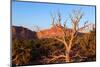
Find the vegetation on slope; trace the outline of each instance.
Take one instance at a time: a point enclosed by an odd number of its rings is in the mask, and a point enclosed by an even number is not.
[[[65,49],[64,44],[52,38],[46,38],[44,39],[35,39],[31,40],[13,39],[12,48],[12,61],[13,65],[24,65],[39,64],[44,64],[59,63],[65,63],[65,61],[66,61],[64,57],[57,57],[60,56],[65,55],[66,51],[65,53]],[[95,61],[96,59],[96,44],[95,37],[96,39],[95,29],[89,33],[82,35],[78,37],[73,41],[73,45],[71,49],[72,49],[70,53],[70,60],[71,58],[70,62],[74,62],[87,61]]]

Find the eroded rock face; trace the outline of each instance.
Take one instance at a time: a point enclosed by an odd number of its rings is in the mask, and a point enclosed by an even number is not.
[[[31,39],[38,38],[39,39],[52,37],[56,36],[60,36],[64,35],[63,29],[62,31],[63,26],[60,26],[52,27],[48,29],[41,30],[37,32],[29,30],[29,29],[19,26],[12,26],[12,38],[23,39]],[[67,35],[70,36],[72,32],[72,29],[69,29],[69,28],[65,30]]]
[[[57,27],[52,27],[49,29],[42,30],[38,32],[37,33],[38,38],[41,38],[39,39],[44,38],[56,36],[60,36],[64,35],[64,33],[62,29],[64,27],[60,26],[55,26]],[[71,34],[72,30],[73,29],[66,29],[66,34],[68,34],[68,36]]]
[[[37,33],[26,28],[19,26],[12,26],[12,38],[23,39],[32,39],[37,37],[36,34]]]

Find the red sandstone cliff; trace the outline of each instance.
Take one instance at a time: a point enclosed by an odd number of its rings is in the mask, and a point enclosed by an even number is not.
[[[46,38],[56,36],[62,36],[63,35],[63,31],[62,30],[63,26],[58,26],[52,27],[49,29],[42,30],[38,32],[32,31],[26,28],[19,26],[12,26],[12,38],[23,39],[32,39],[37,38],[41,39],[42,38]],[[72,30],[73,29],[66,29],[66,34],[69,35],[71,34]]]
[[[52,27],[49,29],[42,30],[38,32],[37,33],[38,38],[44,38],[56,36],[62,36],[63,35],[63,31],[62,28],[64,27],[60,26],[54,26],[56,27]],[[66,32],[69,36],[72,31],[71,29],[70,29],[66,29]]]

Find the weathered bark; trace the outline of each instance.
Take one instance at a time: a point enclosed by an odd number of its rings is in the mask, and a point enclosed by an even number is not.
[[[68,52],[66,55],[66,59],[65,57],[66,61],[66,62],[70,62],[70,56]]]
[[[66,37],[67,37],[66,32],[66,21],[64,22],[64,26],[63,27],[65,28],[62,28],[63,35],[61,36],[62,38],[61,39],[58,37],[54,37],[55,39],[63,43],[65,47],[65,58],[66,62],[71,62],[70,55],[71,49],[73,44],[73,40],[77,37],[77,33],[81,28],[78,28],[78,24],[80,21],[83,15],[84,14],[80,12],[82,11],[74,11],[72,16],[71,14],[70,16],[71,22],[73,25],[72,26],[72,30],[69,41],[67,44]],[[58,14],[58,22],[61,23],[61,16],[62,15]],[[82,27],[83,28],[82,29],[88,26],[89,25]],[[53,21],[54,23],[54,20]]]

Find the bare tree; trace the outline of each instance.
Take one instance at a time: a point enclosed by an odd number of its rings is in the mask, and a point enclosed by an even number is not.
[[[40,31],[40,27],[38,25],[34,25],[33,28],[34,31]]]
[[[51,12],[51,20],[52,24],[50,25],[54,26],[55,24],[55,18]]]
[[[78,31],[81,29],[81,30],[85,28],[86,27],[88,27],[88,25],[83,25],[85,26],[79,28],[79,26],[78,25],[83,16],[83,12],[82,12],[79,10],[74,10],[70,15],[70,17],[72,25],[72,33],[71,31],[70,35],[71,33],[70,38],[68,41],[66,40],[68,33],[66,33],[66,28],[67,30],[66,23],[66,19],[63,25],[63,29],[62,27],[61,29],[63,33],[64,34],[60,36],[62,37],[56,37],[58,36],[52,37],[55,39],[59,41],[64,44],[65,48],[65,55],[54,56],[53,59],[49,59],[48,62],[48,64],[51,60],[55,60],[55,58],[58,59],[56,58],[61,58],[61,57],[65,58],[66,63],[67,62],[71,62],[70,55],[71,49],[73,45],[73,41],[77,36]],[[62,14],[58,13],[58,19],[57,19],[60,24],[61,24],[61,15]],[[53,16],[52,20],[53,18],[53,23],[55,23],[54,18]],[[86,24],[88,22],[84,23]]]

